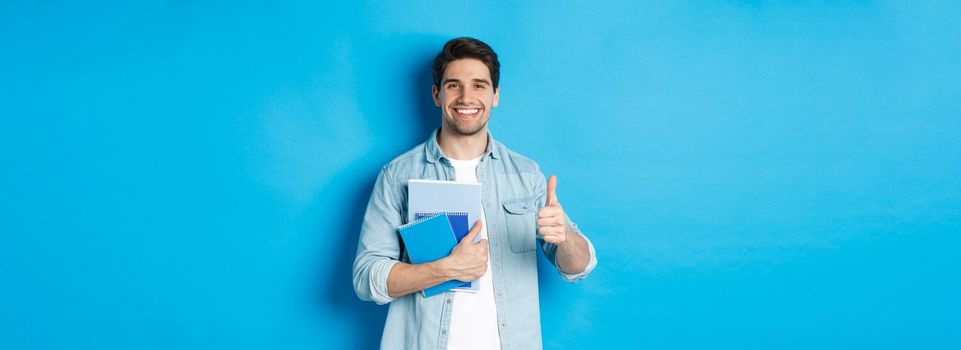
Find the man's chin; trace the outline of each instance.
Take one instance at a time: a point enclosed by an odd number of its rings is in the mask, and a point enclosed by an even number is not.
[[[476,135],[480,133],[482,129],[480,128],[467,130],[455,128],[454,130],[457,134],[465,136],[472,136]]]
[[[478,134],[484,131],[484,127],[487,123],[480,124],[476,126],[468,126],[458,125],[455,123],[447,124],[452,127],[450,129],[455,133],[459,135],[466,136],[473,136]]]

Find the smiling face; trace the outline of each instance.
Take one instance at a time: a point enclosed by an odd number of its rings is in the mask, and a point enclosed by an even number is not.
[[[439,86],[433,86],[432,91],[434,102],[442,111],[442,127],[458,135],[471,136],[486,130],[492,109],[497,106],[499,97],[499,89],[493,87],[489,69],[484,63],[476,59],[466,58],[452,61],[447,65]]]

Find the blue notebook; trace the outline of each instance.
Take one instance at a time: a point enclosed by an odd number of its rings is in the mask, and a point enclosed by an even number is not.
[[[417,264],[434,261],[448,256],[456,245],[457,241],[450,224],[447,214],[443,213],[401,226],[399,230],[409,257],[412,263]],[[425,297],[429,297],[438,294],[455,287],[461,286],[465,282],[450,280],[426,289],[422,291]]]
[[[467,231],[478,220],[482,218],[482,183],[466,183],[451,181],[411,179],[408,182],[408,222],[415,222],[417,213],[458,212],[467,212]],[[475,242],[480,240],[479,235]]]
[[[458,243],[469,233],[468,223],[468,214],[465,212],[447,212],[448,221],[455,236]],[[429,217],[439,214],[435,212],[417,212],[415,215],[415,220],[420,220]],[[464,288],[457,288],[457,290],[475,291],[472,287],[472,282],[464,282],[459,286]]]
[[[464,212],[446,212],[452,230],[458,242],[469,233],[468,217],[468,213]],[[415,220],[419,220],[439,214],[439,212],[428,212],[423,211],[415,213]]]

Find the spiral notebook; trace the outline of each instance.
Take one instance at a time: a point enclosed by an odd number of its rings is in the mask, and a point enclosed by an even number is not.
[[[464,212],[447,212],[448,220],[458,243],[469,233],[468,222],[468,213]],[[458,287],[452,289],[456,291],[479,292],[479,284],[475,282],[464,282]],[[430,212],[420,211],[415,214],[415,220],[419,220],[439,214],[438,212]]]
[[[408,182],[408,222],[415,222],[417,213],[437,213],[442,211],[447,213],[462,212],[467,212],[467,228],[471,227],[475,221],[481,219],[483,210],[481,205],[482,193],[482,183],[467,183],[451,181],[411,179]],[[480,241],[479,236],[474,242]]]
[[[469,231],[468,224],[468,213],[464,212],[446,212],[451,228],[459,244],[461,239],[467,235]],[[415,214],[415,221],[434,216],[439,214],[442,212],[420,211]]]
[[[446,213],[442,213],[403,225],[399,229],[407,253],[412,263],[417,264],[434,261],[448,256],[456,245],[457,241]],[[454,280],[450,280],[425,289],[422,292],[425,297],[429,297],[456,287],[462,286],[465,282]]]

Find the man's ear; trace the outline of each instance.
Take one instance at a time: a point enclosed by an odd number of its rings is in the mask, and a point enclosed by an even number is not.
[[[432,85],[431,94],[432,94],[432,98],[434,102],[435,106],[440,107],[441,103],[439,97],[439,90],[437,86],[436,85]]]
[[[495,88],[495,91],[492,103],[492,107],[497,107],[499,102],[499,87]]]

